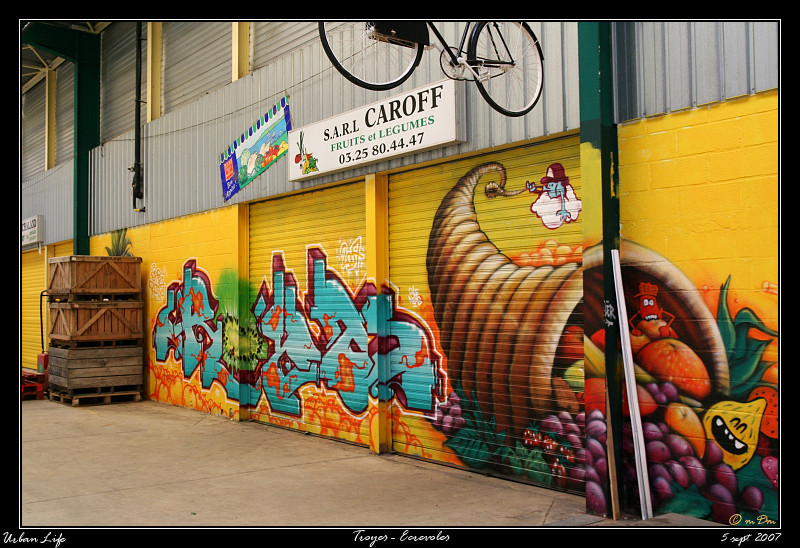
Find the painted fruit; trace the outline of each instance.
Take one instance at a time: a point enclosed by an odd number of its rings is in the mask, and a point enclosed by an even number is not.
[[[597,483],[593,481],[586,481],[586,488],[587,510],[590,514],[601,515],[605,515],[607,507],[605,494],[602,487]]]
[[[730,491],[720,484],[713,484],[705,494],[708,499],[712,501],[712,513],[713,521],[721,523],[729,523],[731,518],[736,510],[733,496]]]
[[[779,384],[779,363],[775,363],[768,367],[762,376],[762,381],[777,385]]]
[[[671,453],[667,444],[659,440],[656,440],[645,443],[645,451],[648,462],[655,463],[666,463],[671,457]]]
[[[667,463],[668,470],[675,482],[676,482],[684,489],[688,488],[691,482],[689,474],[683,464],[677,461],[672,460]]]
[[[777,458],[773,456],[768,456],[763,459],[761,465],[762,470],[772,486],[777,490],[779,489],[779,462]]]
[[[638,384],[636,385],[639,410],[641,416],[648,416],[655,412],[660,407],[650,392],[644,387]],[[627,390],[622,393],[623,401],[623,416],[630,416],[627,394]]]
[[[559,350],[559,355],[570,362],[573,362],[583,358],[584,354],[584,344],[583,346],[584,333],[582,327],[571,325],[566,327],[564,332]]]
[[[566,369],[563,375],[563,378],[573,391],[578,392],[585,392],[585,387],[584,381],[585,379],[585,374],[584,372],[585,368],[583,359],[581,359],[576,361]]]
[[[722,450],[716,442],[710,439],[706,439],[705,452],[703,458],[704,462],[707,467],[711,467],[722,462],[723,458]]]
[[[683,436],[671,433],[664,436],[663,440],[670,450],[670,454],[675,458],[679,458],[685,456],[692,456],[694,452],[693,447]]]
[[[654,320],[641,320],[636,326],[637,329],[642,332],[645,336],[651,340],[661,339],[666,337],[673,338],[677,338],[675,331],[670,327],[668,327],[666,321],[659,319]]]
[[[634,330],[632,330],[629,336],[632,354],[635,356],[639,350],[652,341],[652,339],[639,329],[638,333]]]
[[[700,401],[709,395],[711,387],[708,371],[698,356],[688,345],[674,338],[663,338],[651,342],[644,346],[636,355],[636,361],[645,370],[663,382],[672,382],[680,391]]]
[[[605,411],[606,403],[605,378],[589,377],[585,379],[585,388],[584,397],[585,409],[587,413],[596,410]]]
[[[767,405],[764,411],[760,429],[763,434],[771,438],[776,439],[779,434],[779,392],[774,388],[765,386],[761,386],[752,391],[748,397],[748,401],[752,401],[758,398],[762,398],[767,401]]]
[[[671,430],[683,436],[692,446],[698,457],[703,458],[706,447],[706,435],[701,420],[694,411],[688,405],[678,402],[673,402],[668,405],[664,413],[664,420]]]
[[[679,461],[685,468],[691,480],[700,490],[706,485],[707,477],[707,472],[701,461],[695,457],[691,456],[684,456],[679,459]]]
[[[636,386],[640,412],[641,416],[649,416],[659,409],[659,405],[651,393],[644,387],[638,384]]]
[[[651,491],[655,494],[657,502],[660,504],[664,504],[673,498],[674,494],[672,491],[669,480],[663,477],[659,476],[652,479],[651,484]]]
[[[715,466],[712,472],[717,483],[722,485],[731,493],[736,494],[739,490],[738,478],[732,468],[727,463],[722,463]]]
[[[707,410],[703,418],[703,425],[707,438],[716,442],[722,451],[723,462],[729,465],[735,470],[740,468],[750,461],[757,448],[761,419],[768,402],[762,397],[749,402],[723,401],[714,405]]]
[[[600,329],[591,335],[590,339],[599,349],[604,350],[605,348],[605,329]]]
[[[764,502],[764,496],[761,490],[754,486],[750,485],[743,489],[741,498],[745,508],[755,513],[759,513],[760,512]]]

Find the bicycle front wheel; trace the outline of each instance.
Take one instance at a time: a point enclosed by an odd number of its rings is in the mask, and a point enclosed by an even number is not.
[[[477,24],[470,39],[468,50],[468,60],[478,74],[476,84],[485,101],[497,111],[507,116],[521,116],[531,111],[540,98],[543,87],[543,55],[539,42],[527,23],[523,22],[482,22]]]
[[[388,39],[376,31],[374,22],[342,22],[319,22],[319,34],[324,51],[336,69],[351,82],[363,88],[379,91],[391,89],[400,85],[409,77],[420,61],[423,49],[421,44]]]

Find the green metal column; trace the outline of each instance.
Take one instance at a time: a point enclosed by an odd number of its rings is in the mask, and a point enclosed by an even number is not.
[[[89,255],[89,152],[100,144],[100,36],[98,35],[43,23],[34,23],[26,27],[21,37],[22,42],[51,52],[73,63],[75,68],[74,99],[74,162],[73,185],[73,250],[76,255]]]
[[[619,220],[617,127],[614,121],[613,85],[611,55],[611,22],[581,22],[579,26],[579,64],[582,155],[587,149],[599,161],[588,162],[593,169],[582,171],[582,176],[594,188],[600,185],[601,207],[595,209],[601,217],[603,256],[603,295],[605,328],[605,360],[607,399],[607,421],[610,427],[607,450],[608,454],[610,485],[613,506],[616,514],[617,489],[616,478],[621,478],[622,451],[622,400],[624,373],[618,349],[620,319],[616,313],[616,295],[611,251],[620,248]]]

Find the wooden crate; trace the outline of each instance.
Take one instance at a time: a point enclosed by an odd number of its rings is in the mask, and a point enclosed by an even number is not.
[[[143,383],[143,350],[141,346],[86,348],[60,348],[51,346],[49,350],[50,358],[48,380],[50,390],[72,396],[97,393],[98,389],[133,390],[140,390]]]
[[[121,257],[73,255],[49,259],[49,276],[48,295],[53,299],[79,299],[85,296],[102,296],[111,297],[138,296],[141,292],[141,257]]]
[[[63,347],[98,346],[140,344],[143,338],[143,301],[78,301],[74,302],[50,302],[51,329],[49,335],[51,345]],[[52,354],[49,359],[52,365]]]

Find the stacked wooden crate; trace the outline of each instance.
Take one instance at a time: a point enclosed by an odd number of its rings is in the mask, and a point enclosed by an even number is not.
[[[85,401],[106,403],[122,399],[140,399],[143,380],[143,303],[141,299],[141,259],[134,257],[73,256],[49,259],[49,284],[48,291],[50,318],[49,372],[48,376],[50,399],[72,402],[73,406]]]

